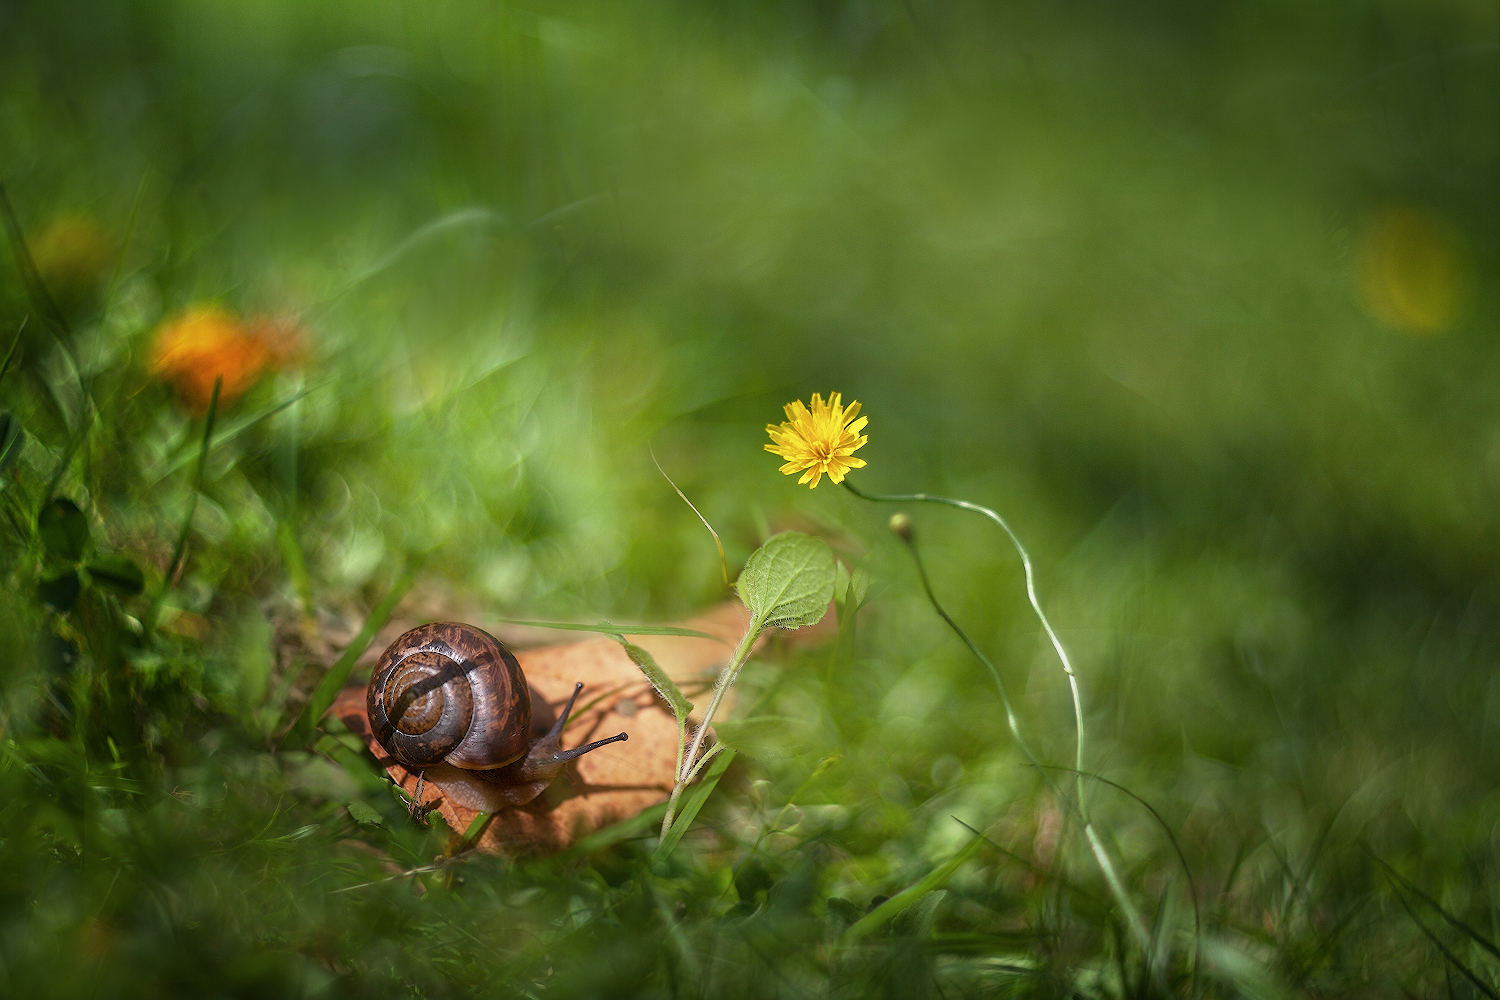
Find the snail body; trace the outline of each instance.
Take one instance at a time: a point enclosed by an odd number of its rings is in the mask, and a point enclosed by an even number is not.
[[[368,716],[374,738],[396,761],[414,772],[451,766],[471,773],[493,787],[491,794],[500,805],[522,805],[538,797],[568,762],[598,747],[628,738],[625,733],[566,751],[561,749],[561,735],[583,683],[578,683],[552,729],[539,739],[532,739],[532,706],[529,686],[516,658],[503,644],[478,627],[454,622],[434,622],[405,632],[382,653],[367,688]]]

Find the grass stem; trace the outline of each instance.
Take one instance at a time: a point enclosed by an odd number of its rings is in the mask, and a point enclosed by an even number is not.
[[[187,544],[199,496],[203,486],[223,379],[220,375],[215,381],[207,413],[198,462],[186,513],[161,585],[152,601],[145,625],[148,634],[155,629],[163,601],[172,586],[185,558]]]

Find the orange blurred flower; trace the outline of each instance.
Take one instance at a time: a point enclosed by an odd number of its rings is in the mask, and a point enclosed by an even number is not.
[[[219,406],[227,406],[248,391],[266,371],[281,368],[295,362],[301,355],[301,334],[293,320],[258,318],[243,323],[219,306],[194,306],[159,328],[151,362],[151,370],[172,385],[189,409],[197,415],[207,412],[216,379],[223,377]]]
[[[295,318],[287,316],[256,316],[246,321],[245,327],[250,336],[259,341],[268,354],[272,367],[278,369],[293,367],[301,361],[305,352],[305,344],[301,328]]]

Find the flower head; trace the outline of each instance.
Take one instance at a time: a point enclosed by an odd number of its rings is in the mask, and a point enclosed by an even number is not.
[[[227,405],[246,393],[268,369],[279,368],[294,360],[297,346],[294,329],[279,321],[257,320],[245,324],[217,306],[198,306],[183,313],[159,329],[151,362],[152,371],[173,386],[191,411],[201,414],[208,410],[215,381],[221,377],[220,405]]]
[[[1417,335],[1447,332],[1463,315],[1469,296],[1471,279],[1466,250],[1461,238],[1445,219],[1410,207],[1390,206],[1375,212],[1359,240],[1356,262],[1358,269],[1358,288],[1366,311],[1392,328]]]
[[[849,470],[866,466],[865,460],[853,457],[853,453],[865,444],[869,438],[859,433],[867,424],[867,417],[857,417],[861,404],[855,400],[846,408],[842,405],[840,393],[834,392],[826,403],[818,393],[811,395],[810,408],[798,400],[784,406],[787,422],[765,428],[773,442],[764,446],[766,450],[788,460],[778,471],[788,475],[802,472],[798,482],[816,488],[825,473],[834,484],[841,483]]]

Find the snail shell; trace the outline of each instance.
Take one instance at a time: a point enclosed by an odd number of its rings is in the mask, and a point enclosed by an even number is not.
[[[418,769],[444,762],[461,768],[479,770],[503,767],[526,755],[530,743],[532,707],[528,686],[517,660],[498,640],[474,626],[451,622],[434,622],[408,631],[384,651],[372,674],[366,700],[373,737],[402,765]]]

